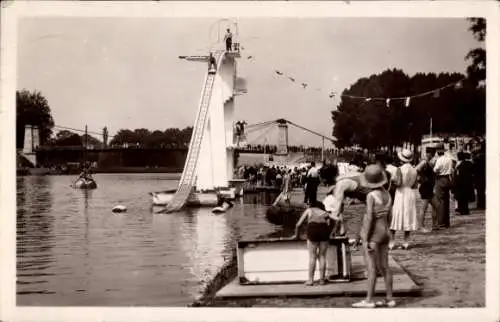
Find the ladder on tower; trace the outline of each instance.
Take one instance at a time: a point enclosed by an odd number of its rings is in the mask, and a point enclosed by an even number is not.
[[[199,156],[202,141],[208,118],[208,113],[216,74],[208,71],[207,75],[202,93],[202,97],[195,122],[187,156],[181,178],[177,189],[172,199],[165,208],[158,212],[163,213],[168,213],[178,211],[183,208],[194,189],[196,178],[196,168]],[[218,66],[219,64],[224,51],[216,51],[214,55]]]

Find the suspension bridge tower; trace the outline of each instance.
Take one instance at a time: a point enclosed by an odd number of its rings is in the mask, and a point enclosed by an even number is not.
[[[287,155],[288,153],[288,125],[286,120],[284,119],[279,119],[275,122],[278,124],[278,142],[276,155]]]
[[[21,153],[22,156],[29,160],[32,165],[36,167],[38,165],[36,155],[36,150],[40,145],[40,139],[39,130],[38,126],[32,125],[26,125],[25,127],[24,140],[24,144]]]

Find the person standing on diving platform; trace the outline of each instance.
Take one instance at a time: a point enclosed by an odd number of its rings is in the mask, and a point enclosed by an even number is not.
[[[217,65],[216,60],[211,51],[210,53],[208,62],[209,68],[209,72],[211,72],[215,73],[217,68]]]
[[[225,37],[224,38],[226,46],[226,51],[231,52],[232,50],[232,38],[233,36],[229,28],[226,31]]]

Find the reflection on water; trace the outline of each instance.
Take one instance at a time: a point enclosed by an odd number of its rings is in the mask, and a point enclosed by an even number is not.
[[[176,182],[156,174],[104,174],[95,176],[99,186],[98,190],[85,191],[70,188],[72,176],[43,176],[19,177],[17,181],[17,305],[76,306],[80,305],[119,306],[139,305],[144,306],[183,306],[191,302],[205,284],[217,271],[230,256],[236,240],[270,233],[277,230],[265,220],[265,207],[257,205],[247,205],[237,204],[225,214],[212,214],[209,209],[188,209],[183,212],[171,214],[152,214],[148,192],[176,187]],[[127,205],[127,213],[113,214],[110,209],[117,204]]]
[[[248,193],[243,195],[243,199],[245,204],[254,204],[271,205],[276,199],[280,193],[281,192],[269,191],[260,191],[258,192]]]

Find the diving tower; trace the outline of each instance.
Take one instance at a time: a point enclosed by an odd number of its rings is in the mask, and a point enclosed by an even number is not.
[[[216,50],[213,54],[216,61],[216,71],[212,72],[207,69],[204,83],[201,91],[199,104],[194,124],[188,152],[181,178],[176,191],[166,207],[162,212],[173,212],[182,209],[187,203],[193,193],[215,193],[219,190],[229,188],[229,181],[233,179],[234,155],[234,115],[235,103],[234,99],[236,95],[235,87],[237,71],[236,59],[240,57],[239,46],[236,42],[234,51]],[[208,63],[209,56],[178,56],[182,59]]]

